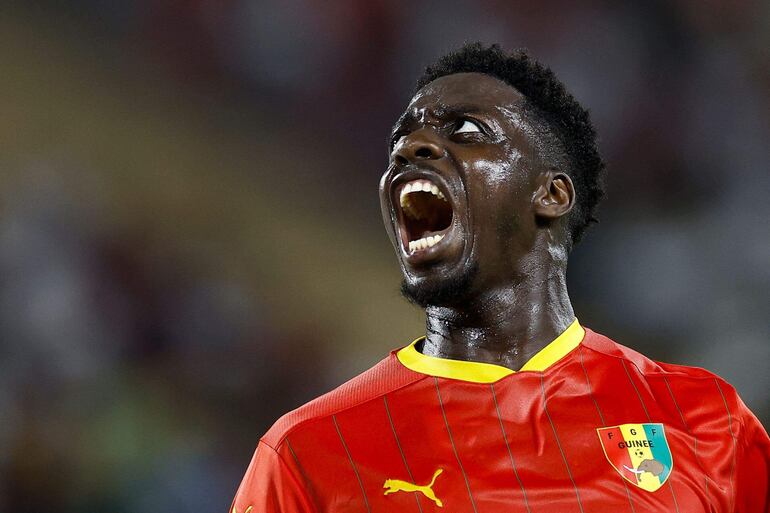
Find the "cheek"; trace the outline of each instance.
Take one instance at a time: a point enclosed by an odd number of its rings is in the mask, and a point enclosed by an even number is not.
[[[522,232],[520,218],[520,214],[517,208],[512,203],[505,208],[501,209],[500,215],[494,223],[497,238],[505,245],[509,244],[510,242]]]
[[[469,197],[476,222],[475,230],[479,238],[487,240],[485,246],[490,245],[498,253],[513,245],[518,245],[519,239],[526,237],[527,227],[527,212],[531,212],[531,201],[529,173],[523,164],[524,159],[518,154],[510,160],[494,160],[476,161],[473,167],[469,169],[468,184]]]
[[[523,181],[525,168],[523,155],[515,149],[511,148],[505,148],[492,158],[478,158],[470,160],[472,164],[466,166],[466,174],[469,180],[477,178],[485,184],[489,189],[494,189],[510,187],[511,184],[518,184]]]
[[[471,152],[463,160],[468,163],[466,173],[468,180],[475,178],[482,182],[485,188],[494,193],[505,190],[519,192],[523,191],[529,179],[531,165],[530,160],[521,149],[506,140],[498,144],[481,145],[473,148]]]
[[[529,194],[530,182],[527,167],[523,165],[524,161],[519,154],[515,153],[509,157],[492,160],[476,160],[466,170],[467,190],[471,201],[478,216],[486,221],[497,221],[501,218],[509,217],[521,210],[523,205],[529,201]]]

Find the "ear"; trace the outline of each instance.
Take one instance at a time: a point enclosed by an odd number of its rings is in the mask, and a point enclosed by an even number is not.
[[[573,208],[575,201],[575,191],[574,186],[569,176],[562,172],[552,171],[544,172],[538,179],[539,185],[536,190],[533,197],[533,208],[536,216],[543,218],[555,220],[565,215]]]

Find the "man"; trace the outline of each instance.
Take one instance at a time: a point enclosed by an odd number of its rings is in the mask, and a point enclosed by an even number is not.
[[[419,80],[418,91],[394,128],[389,165],[379,184],[384,223],[396,250],[404,277],[403,293],[426,310],[427,335],[398,350],[351,381],[283,417],[261,439],[230,513],[361,512],[635,512],[767,512],[770,444],[767,433],[727,382],[704,370],[655,362],[579,324],[565,288],[568,254],[590,223],[602,194],[602,163],[588,115],[550,71],[521,53],[506,54],[498,47],[472,44],[444,57]]]

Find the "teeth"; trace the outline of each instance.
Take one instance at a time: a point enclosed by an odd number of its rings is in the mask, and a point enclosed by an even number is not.
[[[416,240],[410,241],[408,245],[409,249],[409,253],[413,253],[419,250],[423,250],[433,246],[443,239],[444,235],[433,235],[435,236],[424,237],[420,239]]]
[[[435,184],[427,180],[416,180],[406,184],[402,189],[400,195],[400,202],[402,207],[406,205],[405,198],[407,195],[413,192],[429,192],[441,199],[445,199],[444,195]]]

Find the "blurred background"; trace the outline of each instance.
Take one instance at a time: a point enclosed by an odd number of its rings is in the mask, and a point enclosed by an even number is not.
[[[399,270],[381,224],[376,186],[387,164],[386,138],[424,66],[464,41],[479,40],[526,48],[552,68],[591,111],[608,165],[609,193],[596,226],[572,255],[569,290],[582,323],[660,360],[707,367],[728,379],[767,426],[770,419],[770,229],[770,165],[770,3],[756,0],[618,2],[514,1],[194,0],[151,1],[54,0],[2,3],[0,18],[0,512],[91,512],[226,511],[259,437],[278,416],[350,378],[422,333],[422,314],[398,296]]]

